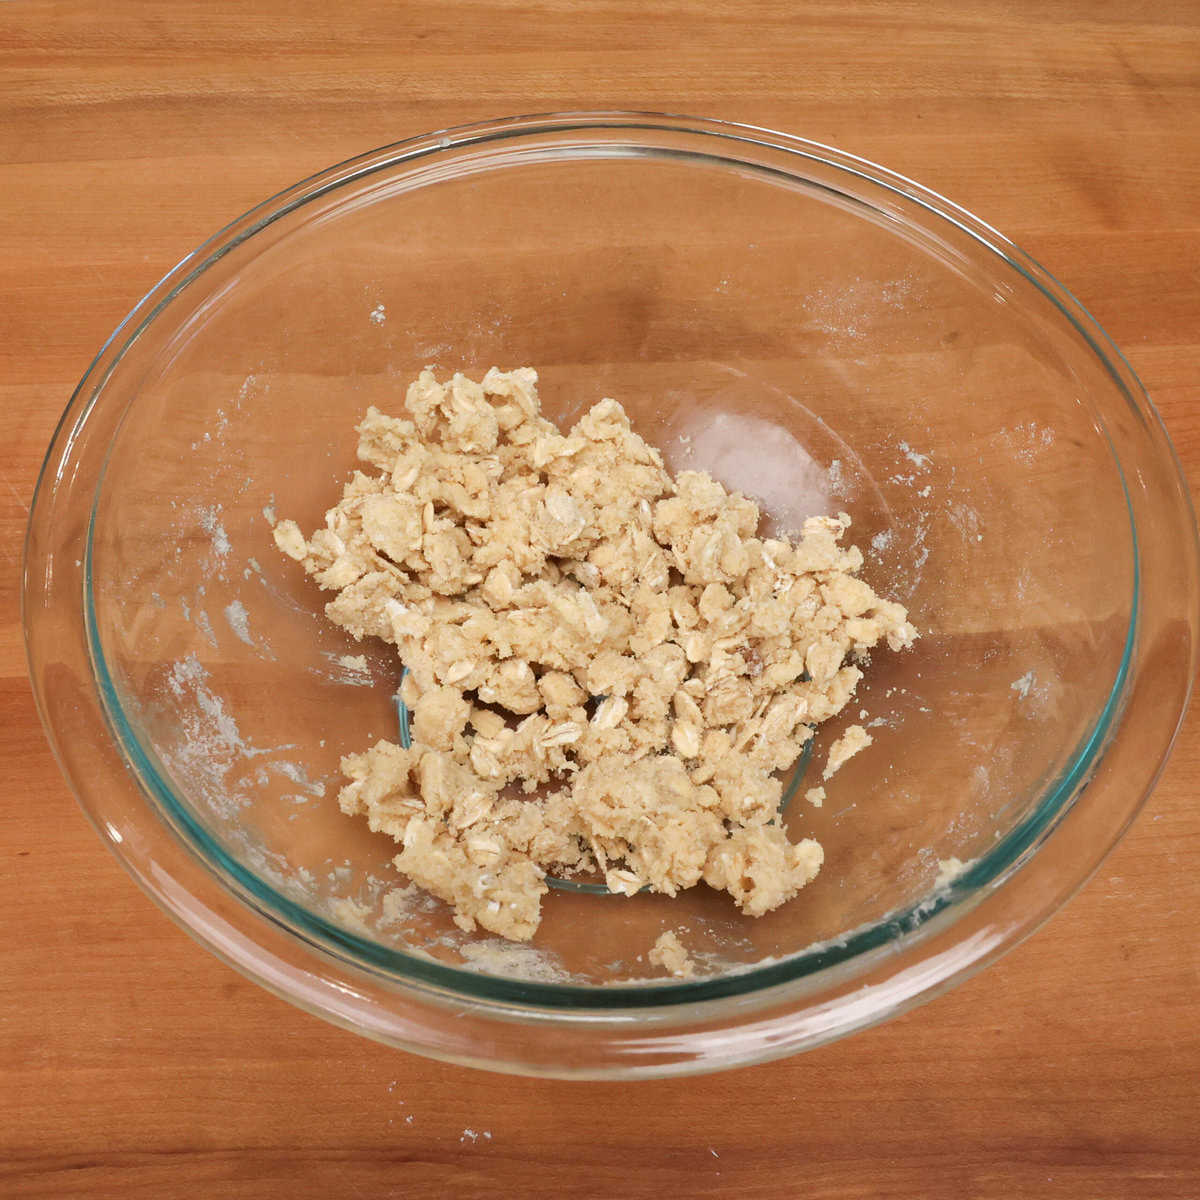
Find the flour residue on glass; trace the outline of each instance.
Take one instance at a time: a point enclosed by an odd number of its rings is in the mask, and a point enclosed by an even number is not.
[[[236,599],[224,607],[224,614],[228,625],[238,639],[247,645],[253,647],[255,643],[250,631],[249,618],[246,608],[240,600]]]
[[[214,504],[197,508],[197,518],[200,526],[211,538],[212,553],[219,559],[227,558],[232,548],[230,540],[221,519],[222,505]]]

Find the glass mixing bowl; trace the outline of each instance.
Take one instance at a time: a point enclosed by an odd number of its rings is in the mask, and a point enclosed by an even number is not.
[[[95,826],[140,884],[201,943],[271,991],[381,1042],[464,1063],[547,1075],[629,1077],[711,1069],[787,1054],[876,1022],[960,980],[1026,935],[1083,882],[1135,815],[1169,751],[1194,676],[1198,606],[1196,529],[1186,489],[1160,421],[1128,365],[1081,306],[1035,262],[977,219],[903,178],[823,146],[759,129],[657,115],[595,114],[507,120],[431,134],[331,168],[252,210],[178,264],[117,329],[74,394],[48,454],[30,518],[24,612],[36,696],[59,761]],[[553,890],[531,947],[458,931],[444,905],[417,895],[384,904],[395,846],[337,811],[338,756],[395,733],[398,662],[390,646],[356,643],[322,617],[323,597],[271,543],[275,514],[316,528],[354,462],[354,426],[369,404],[397,411],[407,382],[427,362],[447,371],[535,365],[548,415],[567,422],[601,396],[616,396],[673,469],[702,468],[760,500],[776,526],[824,512],[849,512],[870,584],[907,605],[923,636],[910,654],[878,653],[845,719],[820,729],[814,763],[849,720],[868,724],[876,741],[830,782],[824,808],[792,801],[788,827],[825,845],[825,869],[793,902],[755,921],[703,886],[672,899]],[[646,953],[665,929],[679,930],[701,967],[687,982],[655,977]]]

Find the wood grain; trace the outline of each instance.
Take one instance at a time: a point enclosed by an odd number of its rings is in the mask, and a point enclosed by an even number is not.
[[[529,1082],[441,1066],[365,1043],[280,1003],[203,954],[132,886],[80,817],[44,742],[31,704],[19,631],[18,564],[28,501],[55,420],[94,351],[143,290],[205,235],[267,194],[337,159],[429,128],[506,113],[578,107],[635,107],[694,112],[783,128],[880,160],[957,200],[1013,236],[1071,286],[1122,346],[1159,404],[1194,486],[1200,482],[1200,16],[1195,0],[1056,0],[1035,4],[666,0],[662,3],[490,0],[332,5],[260,0],[241,5],[13,0],[0,7],[0,954],[0,1195],[16,1197],[604,1197],[1194,1197],[1200,1193],[1200,815],[1192,785],[1200,771],[1200,734],[1193,719],[1145,815],[1083,893],[1041,933],[985,974],[905,1019],[796,1059],[707,1079],[622,1086]]]

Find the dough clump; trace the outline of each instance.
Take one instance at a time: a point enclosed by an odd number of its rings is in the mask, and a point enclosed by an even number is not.
[[[648,957],[650,964],[659,967],[677,978],[688,978],[695,974],[695,965],[689,953],[674,931],[668,930],[661,934],[649,952]]]
[[[858,575],[863,555],[841,544],[850,517],[812,516],[796,541],[758,536],[759,506],[700,471],[669,473],[614,399],[600,400],[565,433],[541,416],[536,371],[491,369],[479,383],[458,374],[440,383],[428,368],[408,387],[402,417],[369,409],[358,430],[361,463],[322,527],[308,537],[289,519],[274,526],[275,543],[333,596],[324,611],[351,635],[394,643],[404,670],[399,696],[412,716],[410,746],[386,740],[342,760],[341,810],[397,840],[397,870],[453,907],[458,925],[527,941],[538,928],[547,876],[599,872],[611,891],[632,895],[645,888],[673,896],[702,882],[728,892],[745,914],[761,916],[789,900],[820,871],[823,850],[814,839],[790,840],[780,822],[781,772],[794,764],[818,725],[840,713],[855,692],[867,653],[881,644],[902,651],[917,637],[902,605],[880,598]]]

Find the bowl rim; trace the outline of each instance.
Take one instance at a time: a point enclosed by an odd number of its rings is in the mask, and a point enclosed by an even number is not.
[[[353,934],[284,897],[221,850],[170,793],[125,721],[96,634],[90,567],[101,476],[93,494],[83,557],[81,600],[84,630],[106,733],[120,749],[143,794],[210,869],[214,882],[325,954],[355,969],[387,972],[387,981],[457,994],[479,1004],[526,1005],[563,1015],[576,1011],[617,1013],[662,1008],[690,1010],[734,997],[771,992],[883,950],[898,952],[947,927],[947,920],[975,907],[1012,878],[1065,817],[1105,750],[1123,709],[1136,640],[1141,601],[1141,564],[1136,523],[1120,455],[1105,431],[1129,509],[1133,568],[1133,596],[1125,646],[1106,705],[1062,772],[1028,814],[987,852],[936,893],[823,946],[806,948],[782,960],[709,979],[600,986],[504,979],[406,954]],[[870,182],[906,205],[914,205],[959,229],[1036,287],[1061,313],[1106,369],[1127,404],[1154,425],[1178,476],[1181,469],[1155,409],[1125,358],[1075,297],[1009,239],[949,200],[903,176],[826,145],[756,126],[666,114],[618,111],[538,114],[460,125],[401,141],[354,157],[305,178],[250,209],[192,251],[147,292],[105,342],[75,390],[57,426],[35,489],[26,541],[23,625],[39,711],[61,765],[85,811],[99,829],[104,817],[95,795],[81,790],[64,760],[41,686],[31,623],[40,572],[29,568],[36,557],[35,526],[44,514],[47,490],[62,477],[51,469],[54,460],[68,458],[73,438],[87,420],[128,348],[176,297],[222,257],[289,213],[372,174],[403,168],[433,156],[467,152],[493,143],[533,137],[697,135],[712,139],[713,160],[732,161],[715,148],[778,152]],[[1188,684],[1163,753],[1152,767],[1147,786],[1125,814],[1110,846],[1136,813],[1160,771],[1185,712],[1197,653],[1193,640]],[[106,840],[145,887],[147,878],[130,864],[131,847]],[[1103,854],[1076,871],[1072,891],[1098,866]],[[1196,558],[1195,514],[1185,552]],[[159,889],[149,886],[153,898],[180,916]],[[1056,903],[1029,927],[1051,915]]]

